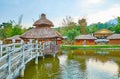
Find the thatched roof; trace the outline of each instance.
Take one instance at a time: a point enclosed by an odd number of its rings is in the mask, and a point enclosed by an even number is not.
[[[40,27],[44,25],[53,26],[54,26],[52,22],[51,21],[47,19],[45,14],[41,14],[40,20],[39,18],[33,25],[34,26],[39,26]]]
[[[96,34],[112,34],[113,32],[109,30],[104,28],[104,29],[99,30],[94,33]]]
[[[75,38],[76,39],[96,39],[94,36],[90,35],[80,35]]]
[[[107,37],[107,39],[120,39],[120,34],[114,34],[112,35]]]
[[[42,27],[40,28],[34,28],[26,32],[22,35],[21,34],[21,38],[35,39],[39,39],[50,38],[62,38],[61,34],[56,31],[54,31],[54,29],[47,27]]]
[[[41,18],[34,23],[33,25],[36,26],[36,27],[26,32],[22,35],[21,34],[21,38],[34,39],[40,39],[53,38],[62,38],[61,34],[56,31],[52,28],[49,27],[54,25],[53,24],[53,23],[47,19],[46,18],[45,14],[41,14]]]
[[[16,35],[15,36],[5,39],[7,40],[21,40],[20,35]]]

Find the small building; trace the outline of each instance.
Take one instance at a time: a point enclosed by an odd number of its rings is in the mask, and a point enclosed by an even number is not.
[[[62,39],[61,38],[57,38],[57,44],[62,44]]]
[[[120,34],[114,34],[112,35],[106,38],[109,40],[109,44],[120,44]]]
[[[74,43],[74,45],[94,45],[95,44],[95,40],[96,38],[94,36],[90,35],[80,35],[76,37]]]
[[[104,39],[113,34],[113,32],[109,30],[104,28],[104,29],[99,30],[94,33],[94,36],[99,39]]]
[[[22,35],[21,34],[21,38],[26,42],[30,40],[28,39],[32,39],[37,40],[40,42],[51,41],[55,41],[57,45],[58,42],[57,41],[58,38],[62,39],[62,37],[60,33],[56,31],[52,28],[50,28],[54,26],[52,22],[51,21],[47,19],[45,14],[41,14],[40,20],[39,18],[37,21],[34,21],[36,22],[32,25],[36,27],[29,30]]]
[[[21,40],[20,35],[15,35],[15,36],[5,39],[5,42],[9,44],[10,43],[15,42],[16,43],[20,43],[22,39]]]

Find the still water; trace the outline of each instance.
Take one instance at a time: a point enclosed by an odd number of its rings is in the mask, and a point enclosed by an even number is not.
[[[27,64],[25,71],[25,76],[23,78],[19,77],[16,79],[120,79],[120,50],[63,50],[59,51],[55,58],[51,56],[46,56],[45,59],[41,58],[39,58],[39,64],[37,65],[35,65],[34,60]]]

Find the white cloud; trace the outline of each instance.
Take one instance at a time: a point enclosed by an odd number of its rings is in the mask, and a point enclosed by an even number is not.
[[[99,22],[102,22],[103,23],[111,19],[113,19],[118,16],[120,16],[120,5],[115,6],[117,5],[114,5],[114,6],[108,9],[109,10],[99,11],[99,12],[88,15],[88,24]]]
[[[91,4],[89,5],[94,4],[99,4],[104,3],[104,0],[84,0],[84,3]]]
[[[102,10],[98,12],[89,14],[90,15],[82,16],[72,16],[72,17],[77,24],[79,18],[80,20],[82,17],[87,19],[88,25],[94,23],[102,22],[103,23],[115,18],[119,16],[120,16],[120,5],[115,4],[115,5],[110,8],[106,10]],[[64,17],[59,17],[61,18],[57,18],[53,20],[53,22],[56,28],[57,25],[57,27],[62,25],[62,22],[63,18],[66,18]]]
[[[96,6],[100,6],[105,3],[105,0],[78,0],[80,1],[76,2],[76,7],[84,10],[92,8],[95,8]]]

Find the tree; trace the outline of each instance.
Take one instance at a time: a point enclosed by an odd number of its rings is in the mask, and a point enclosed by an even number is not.
[[[117,17],[118,24],[116,25],[115,30],[116,33],[120,33],[120,17]]]
[[[71,43],[72,45],[73,43],[73,42],[76,36],[80,34],[80,32],[75,30],[76,29],[71,29],[73,30],[69,30],[67,33],[68,38]]]
[[[21,35],[23,33],[21,27],[19,25],[15,25],[12,29],[12,36],[17,35]]]
[[[82,34],[86,34],[86,28],[87,24],[86,19],[82,18],[81,20],[78,20],[79,25],[80,23],[80,29],[82,30],[80,30]]]
[[[88,34],[91,33],[95,33],[98,29],[99,31],[98,26],[97,24],[92,24],[86,28]]]
[[[2,39],[2,40],[7,38],[10,37],[14,36],[15,35],[20,35],[26,31],[26,29],[22,29],[22,26],[20,25],[21,21],[21,17],[20,20],[18,24],[14,24],[15,22],[10,20],[9,22],[4,22],[1,24],[0,25],[0,39]]]

